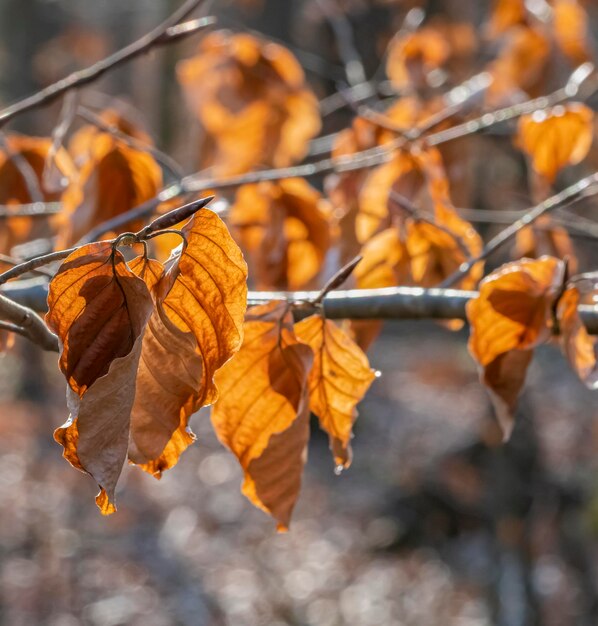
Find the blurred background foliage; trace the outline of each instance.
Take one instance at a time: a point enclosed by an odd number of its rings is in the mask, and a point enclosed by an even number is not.
[[[241,473],[234,458],[219,445],[204,413],[191,422],[199,440],[160,482],[125,468],[118,514],[103,519],[93,503],[94,484],[69,468],[50,434],[65,418],[63,382],[52,355],[44,355],[24,341],[0,360],[0,623],[10,626],[221,626],[447,625],[460,626],[592,625],[598,623],[598,454],[597,400],[571,373],[555,347],[537,350],[511,442],[504,445],[466,346],[467,330],[453,333],[430,322],[389,324],[368,355],[373,366],[383,372],[362,404],[356,430],[353,467],[339,476],[334,475],[325,438],[314,426],[304,484],[290,534],[276,535],[272,523],[239,494]],[[173,0],[98,0],[92,3],[69,0],[0,0],[0,102],[8,103],[108,54],[151,29],[179,4]],[[86,92],[101,107],[118,96],[151,131],[158,145],[192,172],[198,157],[197,124],[186,109],[175,80],[175,63],[195,51],[194,39],[153,52],[109,74]],[[335,93],[344,76],[330,28],[314,0],[217,0],[212,8],[221,25],[236,30],[254,30],[281,41],[297,55],[319,99]],[[478,30],[489,11],[486,0],[384,1],[344,0],[368,77],[377,73],[382,52],[410,9],[421,7],[428,17],[471,22]],[[519,209],[527,206],[525,169],[507,137],[498,136],[488,146],[488,160],[469,163],[466,174],[473,179],[475,208]],[[58,116],[59,104],[20,117],[12,127],[28,134],[49,135]],[[342,108],[325,119],[324,134],[344,128],[354,112]],[[548,78],[549,88],[562,84],[568,72],[557,66]]]

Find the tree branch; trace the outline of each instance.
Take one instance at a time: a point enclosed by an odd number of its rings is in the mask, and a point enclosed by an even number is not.
[[[91,66],[75,72],[40,91],[0,111],[0,128],[15,117],[27,111],[49,104],[71,89],[78,88],[95,81],[108,71],[113,69],[132,59],[145,53],[156,46],[171,43],[196,32],[201,29],[214,23],[215,19],[211,17],[197,19],[183,24],[178,23],[206,0],[187,0],[184,4],[161,24],[152,31],[133,43]]]

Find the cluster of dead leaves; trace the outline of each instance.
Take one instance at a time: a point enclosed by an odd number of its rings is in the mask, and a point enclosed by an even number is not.
[[[240,350],[216,375],[220,396],[212,411],[212,421],[219,439],[235,453],[245,473],[243,492],[254,504],[272,515],[277,521],[280,529],[286,529],[300,488],[302,468],[306,460],[309,435],[309,411],[318,416],[321,428],[328,434],[335,463],[339,468],[348,467],[351,461],[352,426],[356,416],[355,408],[375,378],[366,356],[344,331],[333,322],[319,315],[313,315],[293,325],[292,310],[287,302],[274,301],[249,309],[246,319],[243,344]]]
[[[596,282],[591,276],[566,283],[566,263],[554,257],[543,256],[537,260],[524,258],[504,265],[482,280],[478,297],[467,303],[467,315],[471,328],[469,351],[480,367],[481,380],[489,390],[505,439],[509,438],[514,425],[514,414],[518,397],[524,385],[526,372],[533,355],[533,349],[557,336],[565,355],[580,378],[590,389],[598,387],[598,374],[596,370],[596,340],[590,336],[580,316],[578,305],[591,302],[596,290]]]
[[[198,118],[204,135],[201,147],[200,168],[209,167],[215,175],[230,175],[245,172],[260,166],[286,167],[306,155],[309,140],[317,134],[321,125],[318,103],[313,93],[305,83],[303,70],[291,52],[282,46],[245,34],[234,34],[224,31],[217,31],[204,38],[193,58],[180,62],[177,68],[177,75],[190,109]]]
[[[114,490],[126,458],[156,476],[176,463],[181,453],[195,439],[188,427],[189,416],[201,407],[214,402],[217,396],[214,374],[240,347],[246,302],[246,266],[241,253],[224,224],[213,212],[203,208],[181,229],[185,241],[166,264],[139,255],[127,263],[116,242],[99,242],[80,247],[64,261],[49,286],[47,324],[58,336],[61,344],[60,367],[68,382],[67,392],[70,415],[68,422],[56,431],[55,439],[64,446],[64,455],[73,466],[89,473],[102,488],[96,502],[104,514],[114,511]]]

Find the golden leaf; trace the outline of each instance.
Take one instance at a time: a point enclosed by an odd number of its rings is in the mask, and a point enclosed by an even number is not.
[[[64,208],[59,221],[60,229],[57,246],[66,247],[77,241],[92,228],[100,223],[123,213],[156,196],[162,184],[162,176],[161,169],[150,154],[125,146],[106,133],[100,133],[94,136],[90,151],[90,157],[83,165],[77,180],[70,185],[64,193],[62,199]],[[141,223],[128,224],[131,229],[141,228]]]
[[[329,206],[318,191],[311,187],[304,179],[295,178],[282,180],[277,183],[263,182],[256,185],[245,185],[239,188],[229,215],[231,230],[248,257],[252,273],[258,288],[295,289],[306,287],[318,276],[332,240]]]
[[[278,167],[286,167],[306,154],[309,140],[317,134],[321,126],[318,103],[314,95],[306,85],[303,71],[294,56],[285,47],[245,34],[230,34],[224,30],[207,35],[201,42],[196,57],[178,63],[177,75],[190,108],[200,121],[205,137],[201,150],[200,168],[211,167],[215,175],[232,175],[248,171],[259,165]]]
[[[163,471],[175,465],[180,455],[195,438],[188,426],[189,417],[200,408],[217,400],[217,390],[213,380],[215,372],[240,348],[247,293],[247,268],[240,251],[221,219],[209,209],[202,209],[181,229],[187,240],[179,255],[168,263],[169,269],[156,286],[156,307],[149,321],[142,345],[135,401],[131,419],[131,445],[128,458],[147,472],[159,477]]]
[[[564,263],[557,259],[545,256],[537,260],[524,259],[506,264],[486,277],[481,283],[478,297],[468,302],[466,309],[471,331],[468,347],[471,354],[480,367],[482,380],[490,391],[505,438],[510,436],[513,425],[513,413],[516,398],[523,384],[532,349],[550,338],[552,325],[553,305],[561,290],[564,276]]]
[[[592,110],[580,103],[569,103],[565,105],[558,105],[550,109],[537,111],[531,115],[523,116],[519,122],[516,143],[531,159],[534,170],[551,182],[555,179],[556,175],[563,167],[581,162],[589,152],[593,139],[593,125],[594,115]]]
[[[243,492],[255,505],[269,513],[277,520],[280,529],[287,529],[300,486],[302,469],[306,458],[309,433],[308,387],[307,380],[314,356],[310,347],[298,341],[293,331],[293,320],[287,304],[276,301],[249,309],[244,329],[244,340],[240,351],[216,373],[216,382],[221,393],[212,413],[212,422],[219,438],[237,457],[245,473]]]
[[[557,305],[557,317],[559,325],[561,345],[564,353],[572,367],[581,380],[591,389],[598,389],[598,379],[596,345],[596,339],[589,334],[579,315],[578,308],[580,301],[580,293],[576,287],[572,286],[565,290]]]
[[[332,321],[324,319],[319,315],[314,315],[294,325],[297,338],[311,347],[314,354],[314,361],[308,380],[310,404],[310,410],[318,416],[322,428],[329,436],[331,449],[337,466],[349,467],[352,456],[350,441],[352,437],[352,427],[357,415],[356,406],[364,396],[375,377],[374,371],[370,369],[367,357],[345,332]]]

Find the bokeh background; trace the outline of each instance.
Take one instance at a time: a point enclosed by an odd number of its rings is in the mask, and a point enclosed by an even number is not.
[[[338,476],[334,474],[327,441],[314,422],[302,492],[289,534],[276,535],[273,522],[251,506],[239,492],[242,475],[235,459],[216,440],[205,411],[191,420],[199,440],[159,482],[135,469],[125,468],[118,492],[119,513],[102,518],[94,505],[95,483],[66,464],[51,432],[66,419],[64,383],[52,356],[22,341],[0,359],[0,624],[10,626],[431,626],[537,626],[592,625],[598,623],[598,414],[596,398],[573,376],[556,347],[537,349],[511,441],[503,446],[488,399],[466,348],[467,329],[455,333],[431,322],[390,322],[369,352],[371,365],[382,372],[362,404],[355,430],[353,466]],[[180,3],[166,0],[26,0],[0,0],[0,103],[8,103],[102,57],[151,29]],[[197,43],[190,40],[154,51],[110,74],[86,91],[86,98],[100,107],[117,96],[151,132],[160,148],[176,157],[188,173],[196,168],[199,130],[185,107],[174,77],[174,64],[192,53]],[[283,42],[298,56],[317,95],[324,100],[342,88],[343,73],[330,28],[315,0],[216,0],[212,9],[222,27],[259,32]],[[414,6],[430,17],[469,22],[478,30],[489,12],[488,2],[477,0],[391,1],[345,0],[344,5],[369,77],[375,76],[386,44]],[[487,159],[471,158],[463,173],[471,206],[484,209],[520,209],[530,205],[525,169],[504,131],[468,142],[482,141]],[[58,104],[18,118],[10,129],[48,136],[59,116]],[[347,126],[354,112],[342,107],[325,118],[324,135]],[[594,240],[577,239],[582,267],[592,267]],[[545,83],[547,90],[562,83],[568,71],[556,65]],[[593,207],[587,201],[578,211],[591,219]],[[507,259],[508,250],[491,261],[496,264]],[[495,232],[496,227],[482,227],[486,236]]]

